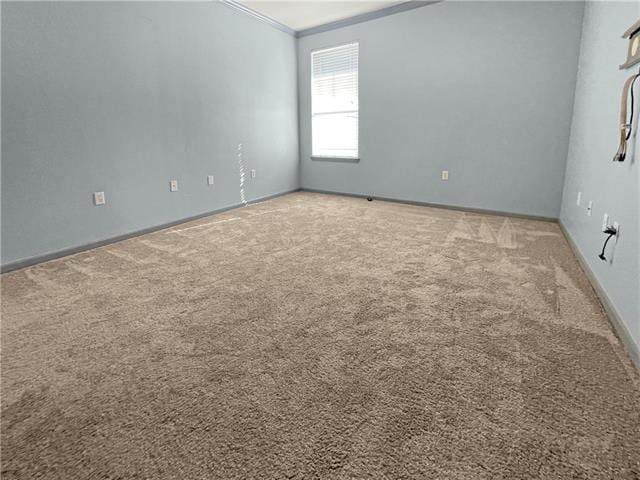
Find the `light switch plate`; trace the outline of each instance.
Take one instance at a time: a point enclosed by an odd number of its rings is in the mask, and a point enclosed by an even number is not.
[[[449,177],[449,173],[448,170],[443,170],[441,174],[441,178],[443,181],[447,181]]]
[[[176,180],[171,180],[170,183],[170,190],[171,192],[175,192],[178,191],[178,181]]]
[[[214,176],[212,175],[208,175],[207,177],[207,181],[208,185],[214,185]]]
[[[255,169],[251,169],[251,178],[256,178],[256,171]]]
[[[581,202],[582,192],[578,192],[577,195],[576,205],[579,206],[581,205]]]

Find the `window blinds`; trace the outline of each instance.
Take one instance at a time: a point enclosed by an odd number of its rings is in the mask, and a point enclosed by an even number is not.
[[[353,43],[311,52],[312,68],[312,155],[320,157],[358,158],[358,118],[359,114],[358,95],[358,43]]]

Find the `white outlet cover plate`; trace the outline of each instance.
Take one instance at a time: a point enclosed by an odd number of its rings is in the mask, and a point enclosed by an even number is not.
[[[593,202],[591,201],[589,201],[587,208],[587,215],[590,216],[591,216],[592,212]]]
[[[251,178],[256,178],[256,171],[255,169],[251,169]]]
[[[105,195],[104,192],[94,192],[93,196],[94,200],[94,203],[96,206],[103,205],[106,203]]]
[[[178,184],[177,180],[171,180],[170,183],[170,190],[171,192],[175,192],[178,191]]]
[[[214,183],[214,176],[212,175],[208,175],[207,177],[207,181],[208,185],[213,185]]]
[[[441,176],[442,180],[446,181],[447,180],[448,180],[449,175],[449,171],[447,170],[443,170]]]
[[[581,202],[582,192],[578,192],[577,197],[576,205],[579,206],[581,205]]]

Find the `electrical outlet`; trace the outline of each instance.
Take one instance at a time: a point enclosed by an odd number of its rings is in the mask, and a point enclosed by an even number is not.
[[[214,176],[212,175],[208,175],[207,177],[207,181],[208,185],[214,185]]]
[[[592,213],[593,201],[590,200],[588,203],[587,210],[587,215],[590,217]]]
[[[95,206],[104,205],[106,202],[105,196],[104,192],[94,192],[93,196],[94,204]]]
[[[441,178],[443,181],[447,181],[449,177],[449,173],[448,170],[443,170],[441,174]]]
[[[251,178],[256,178],[256,171],[255,169],[251,169]]]
[[[582,192],[578,192],[577,195],[576,205],[579,206],[581,205]]]
[[[170,190],[171,192],[175,192],[178,191],[178,181],[176,180],[171,180],[170,183]]]
[[[609,216],[606,212],[603,216],[602,227],[602,231],[604,232],[608,226]]]

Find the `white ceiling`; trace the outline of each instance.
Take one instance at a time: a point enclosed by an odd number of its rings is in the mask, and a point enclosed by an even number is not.
[[[369,1],[365,0],[360,1],[306,0],[273,1],[269,0],[240,0],[242,4],[255,11],[267,16],[292,29],[298,31],[361,14],[381,9],[395,4],[404,3],[404,1],[384,0]]]

